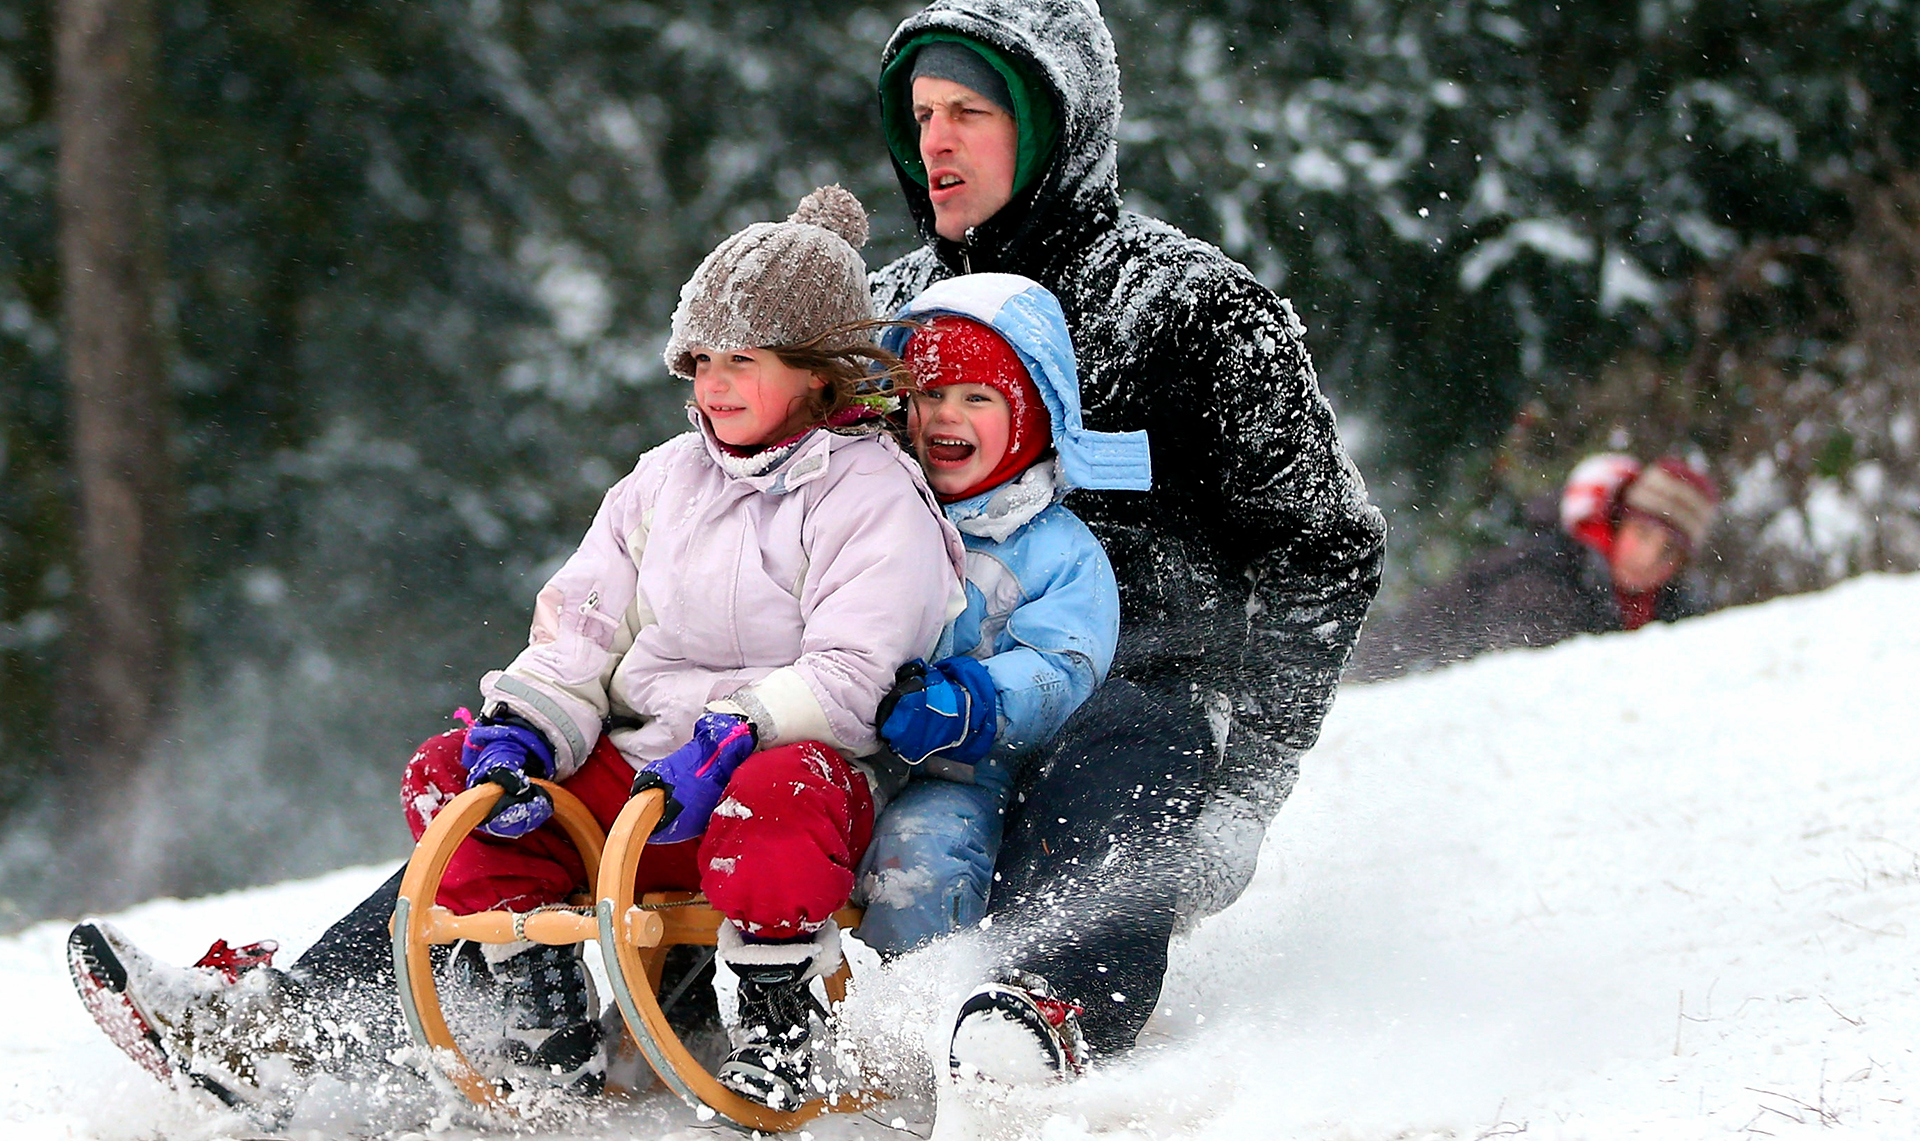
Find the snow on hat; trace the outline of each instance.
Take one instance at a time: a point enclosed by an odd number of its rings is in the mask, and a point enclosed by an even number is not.
[[[1007,399],[1010,421],[1006,453],[985,477],[960,493],[937,495],[942,502],[956,502],[989,491],[1029,468],[1051,445],[1050,415],[1040,391],[1015,348],[989,326],[970,317],[943,313],[933,318],[909,337],[903,355],[919,387],[933,389],[961,383],[978,383],[992,388]]]
[[[868,238],[867,216],[857,197],[836,184],[810,192],[784,222],[758,222],[724,240],[709,254],[682,288],[663,357],[672,374],[691,379],[695,370],[691,349],[697,345],[718,349],[758,348],[802,343],[837,328],[869,320],[872,315],[864,262],[858,251]]]
[[[1684,540],[1690,549],[1697,549],[1705,538],[1715,516],[1719,498],[1717,489],[1709,477],[1681,459],[1666,456],[1644,469],[1623,488],[1620,500],[1621,510],[1647,517],[1666,526]]]

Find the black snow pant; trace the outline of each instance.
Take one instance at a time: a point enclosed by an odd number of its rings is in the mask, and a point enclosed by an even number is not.
[[[289,978],[296,984],[304,1002],[328,1024],[350,1025],[357,1031],[340,1060],[350,1065],[365,1062],[374,1066],[392,1049],[408,1042],[399,1007],[389,925],[405,870],[404,865],[331,927],[286,970]]]
[[[1111,680],[1097,690],[1017,784],[988,906],[996,938],[1011,943],[1011,965],[1043,975],[1053,995],[1084,1005],[1081,1026],[1093,1051],[1110,1056],[1130,1048],[1158,1002],[1183,892],[1191,876],[1195,822],[1204,806],[1216,746],[1204,713],[1185,693],[1154,692],[1126,680]]]
[[[398,898],[398,891],[406,870],[404,865],[329,929],[295,961],[289,973],[310,990],[320,991],[349,986],[393,992],[395,985],[392,942],[388,927]]]

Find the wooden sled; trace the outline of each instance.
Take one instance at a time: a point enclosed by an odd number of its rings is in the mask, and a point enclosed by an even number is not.
[[[810,1101],[794,1110],[774,1110],[726,1090],[690,1053],[666,1021],[657,996],[667,949],[677,944],[715,945],[721,916],[693,892],[648,893],[636,899],[635,884],[642,851],[664,807],[664,792],[650,789],[630,799],[606,836],[582,801],[554,783],[534,781],[553,801],[556,819],[590,867],[598,867],[595,898],[526,913],[497,911],[458,916],[434,903],[447,866],[458,845],[490,815],[503,790],[489,783],[461,792],[437,814],[417,844],[402,881],[392,923],[393,954],[401,1006],[412,1039],[453,1086],[480,1107],[507,1110],[504,1094],[471,1064],[449,1031],[439,997],[429,948],[463,939],[492,944],[524,940],[555,945],[598,941],[613,995],[631,1037],[662,1083],[694,1109],[709,1109],[741,1126],[767,1133],[788,1133],[823,1112],[858,1112],[884,1099],[875,1091],[843,1092]],[[830,1002],[843,1002],[849,971],[844,960],[838,972],[824,981]],[[847,907],[834,916],[843,929],[858,927],[861,910]]]

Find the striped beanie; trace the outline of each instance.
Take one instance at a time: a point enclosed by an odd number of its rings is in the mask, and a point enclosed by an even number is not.
[[[1626,485],[1620,494],[1619,510],[1648,518],[1665,526],[1684,540],[1690,550],[1698,550],[1714,521],[1719,500],[1717,488],[1708,476],[1681,459],[1665,457],[1646,467]]]

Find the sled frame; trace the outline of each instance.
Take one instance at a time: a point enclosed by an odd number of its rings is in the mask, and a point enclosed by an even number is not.
[[[668,948],[680,944],[715,946],[722,917],[693,892],[635,893],[639,860],[665,805],[665,792],[648,789],[627,802],[610,832],[603,835],[593,815],[577,797],[550,781],[533,781],[554,802],[554,817],[598,878],[592,907],[551,907],[523,913],[492,911],[458,916],[434,902],[451,856],[468,835],[489,817],[503,789],[486,783],[460,793],[433,818],[417,845],[402,880],[391,927],[394,964],[401,1008],[410,1036],[426,1056],[430,1068],[483,1110],[510,1111],[503,1093],[472,1065],[447,1026],[431,961],[431,947],[464,939],[488,944],[524,940],[551,945],[598,942],[615,1002],[631,1037],[662,1083],[692,1109],[713,1111],[741,1127],[767,1133],[790,1132],[824,1112],[859,1112],[885,1099],[876,1091],[837,1092],[789,1110],[776,1110],[744,1098],[727,1089],[693,1057],[667,1022],[657,996]],[[843,1002],[850,969],[844,959],[837,972],[823,981],[830,1003]],[[862,912],[849,906],[834,915],[842,928],[857,928]]]

